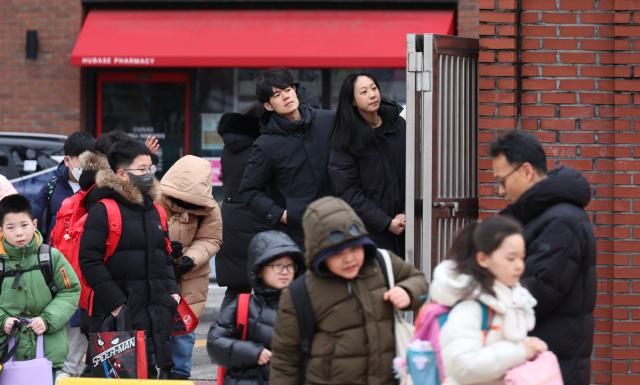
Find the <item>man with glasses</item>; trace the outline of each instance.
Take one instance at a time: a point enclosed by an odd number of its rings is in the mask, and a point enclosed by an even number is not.
[[[167,251],[162,209],[154,205],[151,190],[156,183],[154,173],[156,169],[152,162],[150,150],[140,141],[123,139],[112,145],[107,157],[110,168],[97,171],[95,183],[103,199],[89,210],[80,243],[79,260],[82,273],[93,293],[92,310],[89,322],[89,332],[100,332],[105,318],[123,316],[132,330],[144,330],[146,334],[147,361],[150,378],[154,378],[157,366],[160,370],[160,378],[169,378],[172,365],[170,338],[173,315],[180,299],[173,267]],[[109,219],[105,198],[114,201],[120,213],[121,234],[114,252],[105,264],[106,243],[113,223]]]
[[[593,313],[596,294],[596,259],[595,240],[588,216],[584,209],[590,200],[590,185],[581,173],[568,167],[562,167],[548,174],[546,157],[542,147],[535,137],[518,130],[512,130],[503,134],[491,146],[492,165],[498,194],[511,202],[501,214],[513,216],[523,224],[526,244],[526,266],[522,282],[537,300],[536,313],[536,326],[532,333],[546,342],[559,359],[565,385],[588,385],[590,381],[590,359],[593,342],[594,322]]]

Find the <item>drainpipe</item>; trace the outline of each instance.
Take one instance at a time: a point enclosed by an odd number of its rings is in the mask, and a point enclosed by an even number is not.
[[[515,30],[516,50],[515,54],[516,58],[515,69],[515,103],[516,125],[516,129],[521,129],[521,114],[522,80],[522,25],[521,21],[522,11],[522,0],[516,0]]]

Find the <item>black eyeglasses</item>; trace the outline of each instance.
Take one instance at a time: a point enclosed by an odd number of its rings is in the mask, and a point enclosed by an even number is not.
[[[329,241],[333,244],[337,244],[343,242],[347,238],[347,234],[341,230],[333,230],[328,236]],[[354,237],[361,235],[360,227],[357,224],[353,223],[348,226],[348,234]]]
[[[296,273],[297,269],[297,265],[293,264],[269,264],[271,265],[266,265],[270,267],[271,267],[274,272],[278,274],[282,274],[282,273],[291,271]]]
[[[147,168],[129,169],[125,169],[125,171],[137,171],[142,173],[142,175],[152,173],[150,174],[155,174],[157,170],[157,168],[155,165],[151,165],[151,166]]]
[[[513,174],[517,171],[522,167],[524,163],[521,163],[510,172],[504,176],[500,177],[496,177],[496,184],[497,184],[503,188],[505,188],[507,178]]]

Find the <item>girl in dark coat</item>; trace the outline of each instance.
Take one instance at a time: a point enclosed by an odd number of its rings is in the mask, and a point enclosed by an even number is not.
[[[212,361],[227,368],[224,385],[239,385],[268,384],[269,374],[268,364],[271,358],[271,340],[277,314],[281,289],[287,286],[302,269],[304,262],[301,250],[286,234],[275,230],[271,230],[257,234],[249,245],[248,275],[253,291],[250,301],[246,341],[241,339],[241,332],[235,328],[239,302],[236,300],[222,310],[216,324],[212,325],[208,335],[207,349]]]
[[[347,76],[341,87],[335,124],[332,134],[332,150],[329,163],[329,174],[339,196],[350,204],[366,225],[370,237],[378,247],[391,250],[399,256],[404,257],[405,201],[405,164],[406,122],[400,115],[402,109],[398,104],[382,100],[377,80],[369,73],[355,73]]]

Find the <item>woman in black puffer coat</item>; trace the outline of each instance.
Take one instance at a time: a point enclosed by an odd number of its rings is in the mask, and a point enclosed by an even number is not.
[[[286,256],[290,257],[294,264],[294,271],[293,278],[303,271],[304,261],[302,252],[293,240],[283,233],[275,230],[271,230],[257,234],[249,244],[248,255],[248,270],[249,281],[253,289],[249,305],[249,312],[246,341],[241,339],[241,331],[236,329],[236,319],[238,312],[238,300],[233,301],[229,306],[222,309],[217,321],[209,330],[207,344],[208,353],[212,361],[227,368],[224,385],[268,385],[269,373],[269,366],[258,363],[262,356],[264,350],[271,351],[271,339],[276,320],[281,289],[274,288],[265,284],[261,277],[262,269],[274,261]]]
[[[405,197],[405,173],[406,121],[401,115],[402,106],[382,99],[377,80],[369,73],[355,73],[347,76],[341,87],[335,123],[331,138],[332,149],[328,167],[330,177],[338,195],[349,204],[363,221],[370,237],[378,247],[391,250],[404,259]]]

